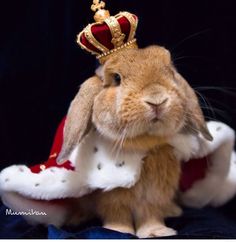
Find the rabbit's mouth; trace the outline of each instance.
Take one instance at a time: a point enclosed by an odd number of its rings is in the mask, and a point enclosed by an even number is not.
[[[160,137],[168,135],[168,136],[178,130],[178,124],[169,118],[170,115],[167,108],[165,110],[157,112],[153,112],[149,110],[144,112],[142,115],[137,115],[136,117],[129,120],[118,119],[112,118],[112,115],[109,115],[110,118],[108,120],[108,115],[106,115],[106,119],[98,118],[100,117],[95,117],[94,124],[98,131],[104,136],[112,140],[116,140],[122,138],[120,137],[127,138],[134,138],[143,135],[147,134],[154,135]],[[104,118],[104,114],[100,116]]]
[[[152,119],[151,122],[154,123],[158,122],[160,120],[158,119],[160,118],[156,117]]]
[[[173,135],[174,135],[180,131],[184,124],[184,122],[180,120],[176,121],[170,120],[169,118],[165,117],[164,118],[156,120],[155,117],[152,121],[152,125],[150,125],[150,127],[147,133],[151,135],[154,135],[160,137],[169,137]]]

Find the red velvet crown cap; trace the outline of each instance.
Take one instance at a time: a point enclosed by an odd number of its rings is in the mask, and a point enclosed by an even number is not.
[[[109,27],[106,22],[102,23],[96,23],[91,26],[91,31],[94,37],[97,41],[103,45],[108,49],[111,50],[115,48],[114,44],[110,41],[112,41],[112,35]],[[124,42],[126,43],[131,29],[129,20],[124,16],[122,16],[116,19],[118,20],[122,33],[126,35],[125,36]],[[80,41],[85,47],[93,52],[97,52],[98,54],[102,54],[102,52],[89,42],[85,35],[85,33],[82,33],[80,37]],[[137,23],[138,19],[136,15],[132,14],[132,16]]]

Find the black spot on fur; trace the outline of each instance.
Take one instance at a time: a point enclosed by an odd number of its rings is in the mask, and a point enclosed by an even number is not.
[[[97,169],[100,170],[102,169],[102,164],[100,162],[97,166]]]
[[[123,161],[121,162],[116,164],[116,167],[121,167],[125,165],[125,161]]]

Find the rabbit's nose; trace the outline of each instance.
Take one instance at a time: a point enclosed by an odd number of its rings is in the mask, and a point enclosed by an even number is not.
[[[165,104],[168,100],[168,98],[165,98],[164,100],[158,103],[150,101],[145,101],[149,106],[155,114],[157,119],[158,119],[158,118],[160,114],[161,109],[164,103]]]

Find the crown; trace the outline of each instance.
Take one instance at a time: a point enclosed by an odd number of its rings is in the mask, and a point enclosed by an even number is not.
[[[105,2],[98,0],[94,0],[91,8],[95,13],[94,17],[95,23],[90,24],[85,27],[77,36],[77,42],[82,48],[95,55],[97,59],[99,59],[100,63],[104,63],[109,56],[122,49],[127,48],[137,48],[137,42],[136,44],[135,34],[138,22],[137,16],[131,13],[127,12],[121,12],[114,16],[110,16],[109,11],[104,9],[105,7]]]

